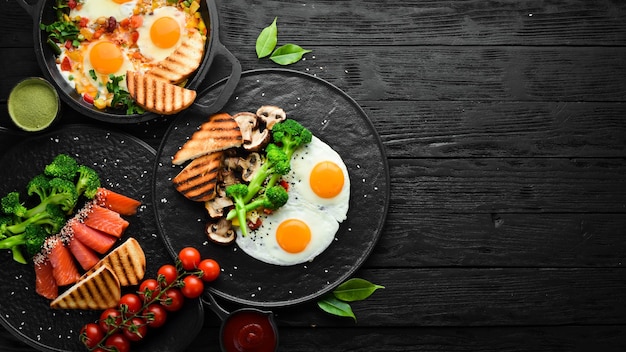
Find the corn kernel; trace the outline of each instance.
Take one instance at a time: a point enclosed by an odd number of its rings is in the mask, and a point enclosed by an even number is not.
[[[95,99],[93,104],[96,108],[101,110],[106,108],[107,107],[107,103],[105,99],[101,98]]]

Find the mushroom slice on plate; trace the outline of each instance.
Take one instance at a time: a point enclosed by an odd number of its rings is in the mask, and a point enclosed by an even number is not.
[[[261,120],[265,122],[266,128],[271,130],[274,124],[278,122],[282,121],[286,119],[286,115],[285,111],[281,108],[276,106],[266,105],[261,107],[257,110],[256,114]]]
[[[206,233],[208,237],[212,242],[223,245],[227,245],[232,243],[235,239],[235,232],[232,227],[231,222],[225,219],[222,219],[214,223],[207,224],[206,229]]]

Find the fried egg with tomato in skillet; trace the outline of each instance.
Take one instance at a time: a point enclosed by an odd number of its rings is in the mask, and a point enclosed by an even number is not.
[[[261,224],[257,229],[249,230],[247,236],[242,236],[240,228],[235,226],[237,232],[236,243],[245,253],[261,261],[272,264],[286,266],[309,262],[325,250],[333,241],[341,223],[346,217],[349,205],[350,189],[350,180],[346,166],[338,153],[314,135],[311,142],[296,150],[291,159],[291,171],[281,179],[287,184],[289,199],[285,205],[269,214],[260,214]]]
[[[65,80],[88,102],[100,110],[112,106],[115,90],[128,91],[125,75],[127,71],[148,72],[174,52],[189,37],[196,32],[200,33],[203,41],[206,41],[207,29],[199,11],[200,0],[177,1],[173,4],[166,0],[66,0],[70,11],[62,17],[68,25],[74,25],[79,31],[77,39],[55,44],[59,47],[58,68]]]

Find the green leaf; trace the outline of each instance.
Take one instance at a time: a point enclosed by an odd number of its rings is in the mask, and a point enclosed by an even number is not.
[[[271,60],[280,65],[288,65],[296,62],[300,60],[304,54],[311,52],[311,50],[307,50],[297,45],[293,44],[285,44],[274,51],[270,57]]]
[[[378,289],[385,287],[383,286],[374,284],[364,279],[357,278],[353,278],[338,286],[333,292],[333,294],[337,299],[348,302],[358,301],[366,299]]]
[[[327,294],[329,295],[324,296],[321,300],[317,302],[318,306],[324,311],[330,314],[343,317],[351,317],[356,323],[356,317],[353,312],[350,305],[347,303],[339,300],[331,294]]]
[[[277,44],[277,34],[278,36],[277,27],[277,17],[275,17],[273,23],[267,27],[263,29],[257,38],[256,43],[256,49],[257,57],[260,58],[266,57],[272,53]]]

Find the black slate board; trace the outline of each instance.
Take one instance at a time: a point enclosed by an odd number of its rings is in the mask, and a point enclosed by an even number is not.
[[[140,140],[126,134],[83,125],[70,125],[53,132],[18,138],[0,130],[0,140],[12,142],[12,146],[0,151],[0,195],[15,190],[25,193],[26,183],[35,175],[42,172],[44,166],[59,153],[66,153],[74,157],[80,162],[94,168],[100,174],[103,186],[137,199],[143,202],[136,216],[126,217],[130,224],[122,240],[130,236],[135,237],[141,244],[147,259],[146,277],[155,277],[159,266],[172,261],[156,232],[150,183],[155,150]],[[79,331],[83,325],[98,319],[100,311],[54,310],[49,307],[49,301],[35,293],[35,278],[32,265],[24,265],[14,262],[9,251],[2,250],[0,254],[2,273],[0,277],[0,323],[15,336],[37,349],[44,351],[74,351],[85,350],[79,340]],[[199,301],[188,301],[181,311],[170,315],[170,320],[159,330],[151,330],[150,336],[141,344],[136,345],[136,351],[182,351],[195,337],[202,326],[204,317],[203,308]],[[122,290],[127,292],[133,288]]]
[[[386,215],[389,196],[389,181],[388,168],[381,141],[369,118],[353,99],[333,85],[314,76],[284,69],[244,71],[238,87],[222,111],[232,114],[243,111],[255,112],[261,105],[275,105],[284,109],[288,117],[297,120],[337,151],[342,157],[349,171],[351,184],[350,208],[347,220],[342,223],[334,241],[327,250],[309,263],[286,267],[267,264],[250,257],[234,245],[223,247],[209,242],[204,234],[204,228],[208,218],[203,204],[187,200],[174,189],[171,180],[183,168],[171,164],[173,155],[207,118],[209,114],[190,110],[180,115],[171,125],[158,152],[154,176],[154,201],[159,231],[173,255],[186,245],[200,248],[203,256],[216,258],[224,272],[207,290],[220,297],[244,305],[264,307],[280,307],[312,300],[329,291],[352,275],[366,259],[378,240]],[[221,81],[199,94],[209,96],[218,94],[225,81]]]

